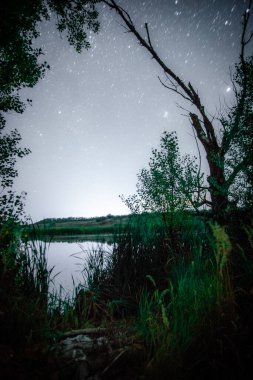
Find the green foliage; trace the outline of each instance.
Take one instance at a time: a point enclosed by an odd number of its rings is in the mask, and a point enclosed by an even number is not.
[[[30,153],[29,149],[24,149],[19,146],[20,141],[21,137],[17,130],[13,130],[8,134],[2,135],[2,130],[0,133],[0,142],[1,146],[0,157],[0,185],[2,189],[8,187],[12,187],[14,178],[17,176],[17,171],[15,168],[16,159],[21,158]]]
[[[46,244],[33,241],[28,244],[19,243],[19,245],[11,246],[1,254],[0,259],[1,314],[1,342],[9,344],[18,344],[23,345],[27,342],[45,339],[48,328],[48,319],[47,315],[48,305],[48,292],[53,268],[49,269],[47,265],[46,248]]]
[[[87,49],[91,46],[87,38],[87,30],[95,33],[99,31],[98,13],[94,5],[100,1],[96,0],[76,0],[72,1],[64,0],[48,0],[48,4],[52,10],[58,15],[57,28],[61,33],[67,30],[67,37],[70,45],[73,45],[77,52],[81,52],[83,48]]]
[[[0,194],[1,192],[0,201],[0,232],[3,227],[3,223],[10,219],[15,220],[20,220],[23,210],[23,204],[25,196],[25,192],[20,195],[16,195],[11,189],[14,180],[18,173],[15,167],[17,159],[25,156],[29,154],[30,150],[20,147],[20,143],[21,137],[17,130],[12,131],[4,135],[2,129],[0,129]]]
[[[224,277],[230,259],[229,255],[231,248],[228,237],[222,228],[216,226],[212,226],[213,234],[211,240],[213,247],[213,251],[208,252],[208,256],[203,250],[204,246],[200,240],[193,250],[192,260],[185,260],[185,256],[181,256],[178,260],[173,260],[168,285],[163,291],[159,289],[153,277],[147,276],[156,290],[151,291],[143,290],[139,303],[139,311],[138,330],[146,341],[149,351],[150,366],[154,367],[156,371],[163,364],[163,370],[178,371],[186,353],[194,342],[205,329],[209,329],[214,324],[213,317],[217,324],[222,313],[223,308],[231,311],[231,306],[234,301],[234,292],[230,285],[230,276]],[[228,318],[233,318],[233,314],[229,313]]]
[[[66,294],[63,288],[61,287],[59,293],[53,292],[49,294],[48,305],[48,324],[52,335],[60,331],[64,331],[72,329],[77,329],[89,326],[91,317],[90,312],[90,306],[80,302],[79,303],[80,295],[83,289],[81,285],[77,287],[74,283],[74,289],[72,294]]]
[[[121,306],[121,312],[127,314],[136,313],[137,299],[141,292],[147,283],[147,274],[155,278],[160,290],[164,287],[167,281],[167,277],[171,269],[171,260],[178,260],[181,256],[191,258],[195,247],[200,239],[204,245],[208,244],[205,234],[204,225],[199,221],[195,223],[192,217],[185,218],[184,223],[178,224],[173,236],[168,235],[167,230],[162,221],[157,215],[142,215],[138,216],[134,216],[127,229],[121,234],[115,237],[115,242],[110,251],[111,252],[93,252],[88,256],[88,260],[85,265],[85,276],[88,288],[92,290],[96,289],[103,304],[108,301],[121,300],[127,301],[127,304]]]
[[[1,3],[0,58],[1,62],[0,75],[0,111],[6,112],[12,110],[21,113],[24,111],[25,106],[24,102],[20,99],[19,92],[22,87],[33,87],[44,75],[49,66],[46,62],[39,63],[39,58],[43,53],[42,49],[34,47],[33,42],[39,35],[37,28],[39,22],[50,19],[53,13],[56,15],[58,20],[57,27],[61,33],[66,31],[69,43],[79,52],[84,48],[86,49],[90,47],[87,35],[87,31],[97,32],[99,28],[99,24],[97,20],[98,14],[95,8],[96,1],[89,0],[85,1],[78,0],[72,1],[44,0],[28,0],[22,1],[13,0]],[[4,126],[5,122],[3,116],[1,116],[1,126]],[[32,100],[26,100],[30,103]]]
[[[231,243],[224,229],[216,224],[210,224],[207,229],[200,217],[187,215],[176,235],[177,251],[173,246],[164,232],[164,225],[159,214],[134,215],[127,232],[117,237],[113,246],[106,253],[102,248],[84,253],[87,258],[84,268],[84,279],[82,284],[74,285],[73,295],[64,295],[62,289],[59,294],[49,294],[49,285],[52,280],[52,269],[47,268],[46,246],[34,242],[14,247],[0,264],[1,298],[1,334],[2,342],[22,343],[26,341],[32,342],[54,336],[62,331],[106,324],[110,325],[126,317],[134,317],[135,333],[144,340],[148,361],[148,370],[153,378],[161,378],[164,373],[174,380],[180,378],[181,371],[189,370],[195,375],[195,367],[209,368],[209,358],[206,353],[209,343],[214,344],[214,352],[219,351],[218,363],[212,360],[211,366],[216,367],[223,363],[223,351],[227,343],[236,358],[237,352],[230,341],[233,337],[224,335],[224,325],[237,326],[238,317],[235,313],[235,295],[234,276],[231,270]],[[248,269],[249,285],[247,289],[249,295],[252,285],[252,265],[247,261],[244,275]],[[244,227],[251,245],[252,242],[252,225]],[[240,295],[246,291],[241,289]]]
[[[203,175],[200,170],[196,157],[191,158],[190,155],[180,156],[177,136],[175,132],[164,132],[161,138],[160,149],[153,149],[148,169],[142,169],[138,175],[137,190],[136,194],[127,198],[122,197],[125,204],[129,207],[132,212],[136,213],[145,211],[158,212],[164,214],[174,214],[182,210],[188,209],[193,207],[197,209],[201,205],[205,195],[205,191],[203,187]]]
[[[225,170],[227,185],[227,189],[230,201],[234,204],[241,207],[252,207],[253,191],[253,94],[253,57],[251,56],[239,64],[235,65],[235,71],[233,77],[233,81],[235,92],[235,104],[228,110],[227,115],[221,118],[221,122],[224,129],[223,140],[223,148],[225,152]]]
[[[38,57],[42,54],[42,50],[33,47],[32,42],[39,34],[36,29],[37,23],[47,16],[47,10],[44,1],[38,0],[34,1],[30,0],[22,1],[13,0],[1,4],[1,23],[0,46],[0,57],[1,61],[0,76],[0,110],[4,112],[13,110],[19,113],[23,112],[25,105],[21,100],[19,94],[19,90],[23,87],[33,87],[43,75],[47,66],[46,62],[38,63]],[[4,120],[2,116],[2,127],[4,124]]]

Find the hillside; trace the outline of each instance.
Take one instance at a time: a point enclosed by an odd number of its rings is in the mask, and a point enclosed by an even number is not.
[[[59,236],[68,235],[88,235],[109,234],[120,233],[128,223],[131,216],[127,215],[119,215],[115,216],[110,214],[106,216],[87,218],[82,217],[54,218],[47,218],[40,221],[36,223],[32,226],[30,226],[31,229],[35,229],[40,235]]]

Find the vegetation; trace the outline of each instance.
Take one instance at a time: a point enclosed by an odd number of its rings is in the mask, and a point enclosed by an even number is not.
[[[203,183],[204,174],[200,172],[196,157],[191,158],[188,154],[180,158],[178,141],[176,133],[164,132],[161,138],[160,150],[152,149],[152,156],[149,163],[149,169],[142,169],[138,177],[137,190],[137,194],[126,199],[125,202],[132,212],[139,213],[144,211],[155,212],[159,212],[165,215],[172,215],[181,210],[190,209],[198,210],[200,205],[202,205],[206,196],[206,192]]]
[[[57,218],[45,219],[34,224],[26,225],[23,229],[23,238],[26,238],[35,234],[36,237],[54,239],[57,237],[71,236],[98,235],[103,235],[110,234],[114,235],[123,232],[129,222],[129,216],[118,216],[108,215],[103,217],[85,218]]]
[[[43,20],[48,20],[56,15],[57,21],[56,26],[60,33],[65,32],[69,43],[79,52],[84,48],[86,49],[90,47],[87,36],[88,31],[97,32],[99,28],[99,24],[97,20],[98,14],[95,8],[96,1],[88,0],[61,1],[53,0],[26,0],[22,1],[12,0],[7,3],[1,4],[1,22],[0,45],[1,68],[0,75],[0,112],[14,111],[20,113],[24,112],[25,104],[20,98],[19,92],[21,88],[28,87],[33,87],[44,75],[49,66],[46,61],[41,63],[40,59],[43,52],[41,48],[35,48],[33,42],[39,35],[37,28],[39,22]],[[1,126],[3,127],[5,123],[3,114],[1,114]],[[28,103],[31,103],[31,99],[27,99]]]
[[[22,218],[23,200],[12,192],[13,180],[17,174],[15,168],[16,160],[28,154],[28,150],[20,147],[20,135],[16,132],[0,137],[4,149],[0,156],[3,163],[0,170],[1,184],[7,195],[2,195],[0,211],[0,323],[1,349],[0,362],[5,376],[5,365],[9,371],[9,378],[29,378],[26,372],[16,373],[26,362],[22,357],[24,350],[41,357],[46,352],[48,356],[44,363],[48,365],[53,358],[48,354],[51,344],[67,330],[101,326],[121,329],[123,321],[145,351],[142,360],[144,379],[181,379],[252,378],[253,299],[252,294],[253,256],[252,177],[252,57],[245,59],[245,49],[253,35],[247,35],[250,11],[244,13],[240,60],[234,73],[235,104],[218,120],[223,130],[219,141],[214,122],[208,116],[196,91],[190,83],[186,85],[159,57],[153,47],[147,25],[145,39],[138,33],[129,15],[113,1],[102,1],[118,13],[129,29],[165,71],[169,82],[163,84],[184,97],[196,107],[197,113],[189,114],[196,135],[206,151],[210,174],[205,185],[201,170],[195,158],[180,156],[176,134],[163,133],[160,149],[153,150],[149,168],[141,171],[138,177],[137,194],[124,200],[135,214],[128,216],[111,216],[89,219],[79,218],[49,219],[24,227]],[[85,23],[95,32],[98,27],[94,2],[72,1],[35,1],[11,2],[18,7],[2,6],[7,20],[12,20],[10,34],[6,33],[6,23],[0,38],[2,67],[1,80],[8,79],[1,85],[1,102],[4,112],[13,109],[21,113],[24,107],[17,94],[22,86],[33,86],[43,73],[46,64],[38,65],[37,59],[42,52],[32,49],[31,39],[36,36],[36,22],[48,15],[45,4],[59,16],[59,31],[68,30],[69,41],[79,50],[87,46],[83,27]],[[73,295],[65,296],[49,291],[54,279],[52,270],[47,263],[47,245],[39,240],[42,234],[60,235],[65,233],[84,234],[117,232],[111,253],[100,249],[90,252],[83,268],[83,282],[74,286]],[[40,377],[32,371],[32,378],[48,378],[47,370],[41,366]],[[203,212],[203,205],[211,206],[211,212]],[[15,64],[17,57],[21,57],[19,65]],[[24,70],[24,61],[28,66],[28,71]]]
[[[69,296],[48,292],[50,281],[53,281],[52,268],[47,267],[45,244],[32,241],[12,248],[12,252],[4,255],[5,264],[1,268],[1,312],[1,337],[3,343],[23,346],[43,342],[47,344],[64,331],[93,326],[114,326],[126,320],[128,324],[145,349],[146,354],[142,365],[146,367],[145,378],[162,378],[164,372],[173,379],[181,378],[186,379],[204,374],[208,378],[215,378],[230,365],[238,373],[247,369],[250,364],[250,357],[243,352],[252,339],[246,332],[251,328],[250,310],[253,267],[252,260],[252,224],[245,225],[245,238],[233,245],[224,228],[200,216],[184,214],[184,218],[176,218],[177,223],[173,225],[175,236],[170,236],[161,214],[145,214],[132,217],[124,234],[116,236],[112,251],[108,253],[100,249],[90,252],[83,269],[84,281],[74,287],[73,294]]]

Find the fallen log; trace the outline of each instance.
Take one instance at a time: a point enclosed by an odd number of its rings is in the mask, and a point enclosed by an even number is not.
[[[61,333],[61,338],[74,337],[72,336],[81,335],[97,335],[104,334],[107,332],[111,332],[112,330],[112,328],[104,328],[99,327],[95,328],[87,328],[75,330],[73,330]]]

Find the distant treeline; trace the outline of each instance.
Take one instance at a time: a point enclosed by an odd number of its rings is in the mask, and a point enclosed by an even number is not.
[[[125,228],[128,224],[130,218],[128,215],[120,216],[114,216],[109,214],[109,215],[100,217],[88,218],[81,217],[55,218],[50,218],[44,219],[36,223],[29,225],[24,229],[24,233],[28,236],[46,236],[81,235],[91,235],[112,234],[116,234],[124,232]]]
[[[122,231],[122,226],[118,225],[112,225],[114,226],[88,227],[54,227],[50,228],[50,227],[45,228],[37,226],[36,231],[36,233],[38,233],[41,235],[53,235],[51,236],[60,235],[82,235],[111,234],[118,233],[121,229]],[[28,231],[32,232],[32,229],[28,229]]]
[[[128,215],[113,215],[109,214],[105,216],[88,217],[90,218],[82,217],[77,217],[57,218],[46,218],[36,223],[37,224],[57,223],[74,222],[88,222],[97,223],[114,219],[125,219],[129,217]]]

